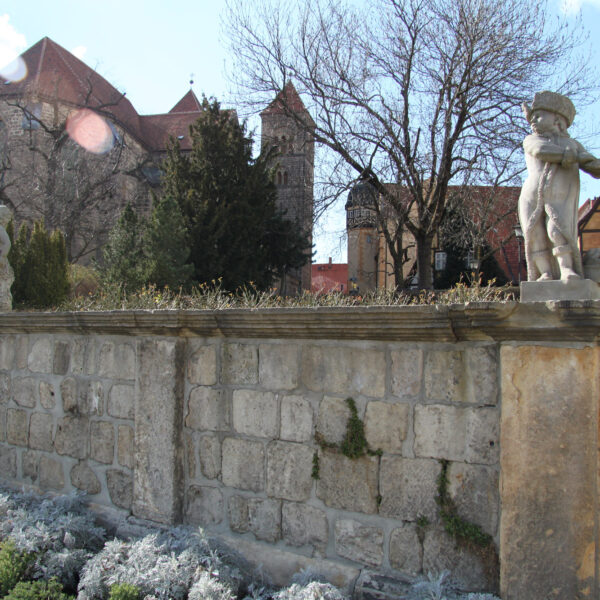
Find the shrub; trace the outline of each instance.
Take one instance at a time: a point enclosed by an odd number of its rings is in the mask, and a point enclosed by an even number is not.
[[[10,539],[3,542],[0,546],[0,597],[5,596],[16,584],[24,579],[30,567],[33,557],[28,553],[17,550],[15,543]]]
[[[206,572],[202,572],[200,576],[191,588],[188,596],[188,600],[235,600],[235,595],[231,589],[218,579],[212,577]]]
[[[110,587],[109,600],[138,600],[140,595],[139,589],[137,586],[124,582],[126,583],[114,584]]]
[[[18,583],[9,594],[4,597],[4,600],[70,600],[72,597],[64,593],[61,583],[54,577],[49,581],[31,581]]]
[[[98,275],[92,267],[76,264],[70,265],[69,276],[71,296],[87,297],[97,291],[99,286],[99,282]]]

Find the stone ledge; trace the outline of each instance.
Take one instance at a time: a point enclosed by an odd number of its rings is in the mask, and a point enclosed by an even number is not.
[[[600,300],[517,303],[496,303],[490,302],[427,306],[368,306],[346,307],[239,309],[216,311],[185,310],[46,313],[42,312],[16,312],[0,314],[0,333],[53,333],[146,336],[253,338],[306,339],[442,342],[473,341],[538,341],[597,342],[600,337]]]

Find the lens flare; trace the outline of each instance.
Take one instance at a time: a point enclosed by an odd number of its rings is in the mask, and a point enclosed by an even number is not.
[[[27,75],[27,65],[22,57],[18,56],[10,62],[1,67],[0,68],[0,74],[7,82],[17,82],[23,80]]]
[[[68,134],[75,142],[88,151],[98,154],[102,154],[108,152],[113,146],[114,138],[111,129],[105,120],[101,116],[89,109],[81,109],[70,112],[66,122],[66,130]]]

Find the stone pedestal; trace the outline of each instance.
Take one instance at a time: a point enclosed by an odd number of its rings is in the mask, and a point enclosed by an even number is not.
[[[521,302],[538,302],[568,300],[595,300],[600,299],[600,284],[594,281],[587,279],[565,281],[561,280],[541,281],[533,281],[521,282],[520,287],[520,296]]]

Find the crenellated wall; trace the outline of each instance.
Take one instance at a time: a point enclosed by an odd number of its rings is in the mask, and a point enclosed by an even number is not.
[[[134,517],[165,523],[199,524],[212,533],[253,544],[253,552],[273,553],[341,565],[347,575],[363,569],[399,577],[448,569],[468,590],[496,590],[501,571],[503,598],[598,597],[598,438],[600,302],[550,304],[481,304],[427,307],[394,307],[85,313],[17,313],[0,315],[0,476],[7,482],[57,491],[86,490],[94,503]],[[448,492],[459,515],[492,536],[493,545],[482,551],[458,542],[444,531],[436,499],[442,466],[447,464]],[[356,459],[346,458],[339,449],[349,418],[348,397],[354,400],[371,453]]]

